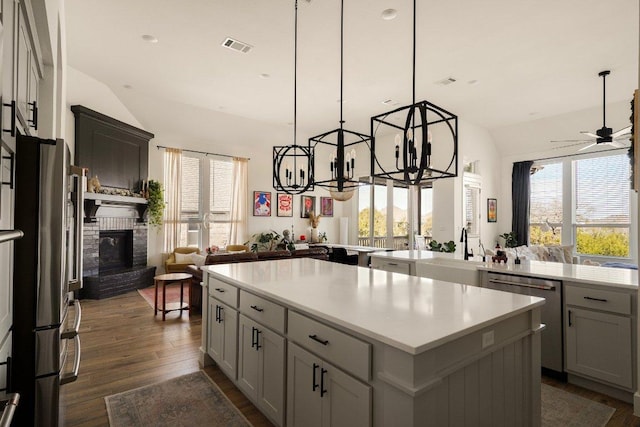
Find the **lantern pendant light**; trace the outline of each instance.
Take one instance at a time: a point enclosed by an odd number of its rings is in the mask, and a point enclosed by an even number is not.
[[[286,146],[273,146],[273,186],[276,191],[281,191],[290,194],[300,194],[314,189],[314,151],[312,147],[306,147],[297,144],[297,44],[298,22],[298,2],[295,0],[294,31],[294,107],[293,136],[293,144]]]

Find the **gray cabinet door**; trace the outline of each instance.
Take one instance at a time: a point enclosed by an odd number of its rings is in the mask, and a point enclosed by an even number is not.
[[[371,387],[355,379],[329,364],[325,362],[322,368],[324,373],[320,383],[325,386],[322,401],[322,425],[325,427],[366,427],[371,425],[372,399]]]
[[[255,344],[255,337],[256,323],[245,316],[241,314],[239,322],[239,347],[238,370],[238,387],[252,400],[256,402],[258,398],[258,380],[259,352]]]
[[[258,324],[257,326],[260,333],[257,340],[260,346],[259,352],[258,369],[259,376],[258,387],[258,406],[279,425],[283,425],[284,421],[285,377],[285,339],[276,333]]]
[[[289,342],[287,354],[287,425],[290,427],[322,427],[322,422],[321,418],[322,414],[321,401],[319,394],[320,372],[320,360],[300,347],[290,342]]]
[[[209,331],[207,352],[226,374],[234,380],[236,379],[238,326],[238,316],[235,310],[224,304],[214,298],[210,297],[208,311],[208,331]]]
[[[617,315],[568,307],[566,314],[566,345],[567,371],[582,374],[630,389],[633,384],[632,372],[631,323],[631,318]]]

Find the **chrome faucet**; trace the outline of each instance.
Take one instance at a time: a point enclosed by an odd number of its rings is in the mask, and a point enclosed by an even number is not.
[[[463,226],[460,241],[460,242],[464,242],[464,260],[469,260],[469,258],[473,256],[473,252],[469,251],[468,244],[467,228]]]

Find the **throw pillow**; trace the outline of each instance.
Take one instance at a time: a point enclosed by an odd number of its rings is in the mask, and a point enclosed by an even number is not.
[[[569,245],[570,246],[548,246],[550,261],[556,262],[567,263],[571,264],[573,261],[572,250],[573,246]]]
[[[192,253],[191,256],[191,260],[196,266],[200,267],[204,265],[205,264],[206,256],[195,253]]]
[[[175,260],[177,264],[190,264],[192,261],[191,257],[192,253],[185,254],[179,253],[175,253]]]

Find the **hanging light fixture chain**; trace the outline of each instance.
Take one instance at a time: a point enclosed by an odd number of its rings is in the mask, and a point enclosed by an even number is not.
[[[341,18],[340,53],[340,128],[343,129],[343,52],[344,30],[344,0],[341,0]]]

